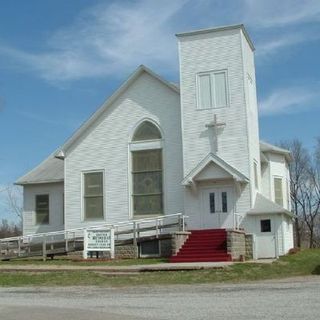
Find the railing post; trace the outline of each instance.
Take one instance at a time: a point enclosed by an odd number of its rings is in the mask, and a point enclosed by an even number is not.
[[[67,254],[68,252],[68,248],[69,250],[68,245],[68,231],[66,231],[65,234],[65,248]]]
[[[31,246],[30,237],[28,237],[28,255],[32,254],[31,253]]]
[[[46,250],[46,235],[44,235],[43,238],[42,249],[43,261],[46,261],[46,255],[47,257]]]
[[[159,219],[156,219],[156,238],[160,237],[159,236]]]
[[[21,255],[21,242],[19,237],[18,239],[18,257],[22,256]]]
[[[138,252],[137,237],[137,225],[135,221],[133,223],[133,244],[135,252],[135,258],[138,258]]]

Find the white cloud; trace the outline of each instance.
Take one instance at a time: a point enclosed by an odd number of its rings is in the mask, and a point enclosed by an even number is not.
[[[259,40],[257,51],[260,56],[268,57],[294,45],[319,38],[318,31],[308,27],[311,23],[320,21],[320,0],[285,0],[281,1],[271,0],[267,1],[247,0],[226,4],[224,0],[199,0],[195,2],[188,0],[142,0],[128,1],[108,1],[96,6],[90,7],[79,15],[76,20],[56,31],[51,35],[41,51],[35,52],[29,52],[6,45],[0,43],[0,55],[5,56],[6,60],[10,60],[22,70],[27,68],[49,82],[58,83],[88,78],[122,75],[131,71],[140,64],[145,64],[164,73],[169,70],[177,70],[177,47],[174,35],[176,31],[190,30],[200,27],[207,27],[239,22],[239,19],[245,22],[253,36]]]
[[[307,42],[319,40],[320,39],[320,35],[318,34],[313,35],[313,34],[294,33],[287,35],[283,36],[279,36],[261,41],[256,45],[257,50],[256,54],[258,58],[263,57],[267,57],[277,53],[280,51],[292,46]]]
[[[245,0],[246,10],[245,16],[248,23],[256,27],[265,28],[285,27],[299,23],[303,23],[320,22],[320,0],[270,0],[266,1],[250,0]]]
[[[306,88],[295,86],[290,87],[278,89],[272,92],[269,96],[262,100],[259,104],[259,111],[261,116],[265,116],[279,114],[286,114],[297,113],[320,105],[318,103],[320,96],[320,92],[314,88]]]
[[[40,74],[40,76],[50,81],[76,80],[85,77],[98,77],[112,74],[126,70],[126,72],[142,63],[167,67],[176,63],[175,58],[176,54],[174,37],[170,28],[170,19],[183,7],[187,0],[172,1],[168,0],[156,1],[141,0],[136,2],[130,2],[124,1],[120,3],[106,4],[96,6],[81,14],[73,25],[56,32],[48,41],[48,51],[43,53],[29,53],[9,47],[1,46],[0,52],[28,66]]]

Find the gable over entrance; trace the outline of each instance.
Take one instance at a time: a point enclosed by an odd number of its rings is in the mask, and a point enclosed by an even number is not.
[[[190,186],[196,182],[208,180],[224,180],[231,179],[241,183],[245,183],[250,182],[248,178],[236,169],[230,165],[218,156],[212,153],[210,153],[183,179],[182,184],[185,186]]]

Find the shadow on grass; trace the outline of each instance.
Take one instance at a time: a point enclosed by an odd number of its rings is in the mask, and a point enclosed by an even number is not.
[[[317,265],[311,273],[313,275],[320,275],[320,265]]]

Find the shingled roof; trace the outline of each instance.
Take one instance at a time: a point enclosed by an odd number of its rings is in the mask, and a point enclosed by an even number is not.
[[[36,167],[20,178],[14,184],[21,185],[34,184],[47,183],[60,182],[64,181],[64,161],[60,159],[55,158],[54,153],[53,153]]]
[[[289,211],[281,206],[270,200],[261,194],[257,193],[254,206],[248,213],[249,215],[253,215],[274,214],[286,214],[293,217],[293,213]]]

